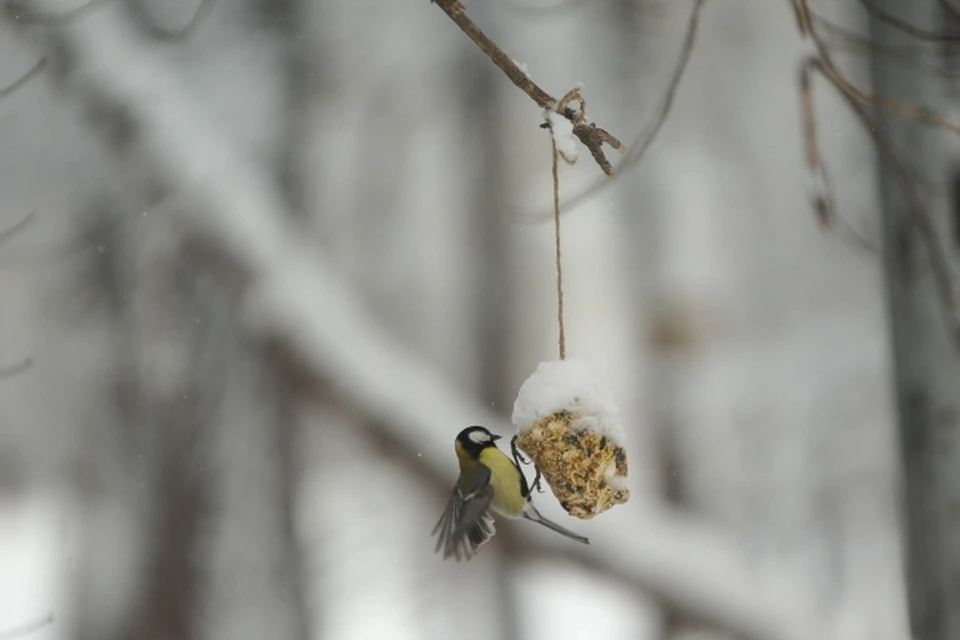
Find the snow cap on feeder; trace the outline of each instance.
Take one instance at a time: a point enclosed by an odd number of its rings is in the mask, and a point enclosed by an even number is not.
[[[627,502],[629,498],[625,436],[617,407],[609,390],[583,360],[571,359],[542,362],[537,369],[522,385],[515,402],[512,420],[518,431],[517,444],[538,466],[561,505],[569,514],[582,519],[589,519],[616,505]]]

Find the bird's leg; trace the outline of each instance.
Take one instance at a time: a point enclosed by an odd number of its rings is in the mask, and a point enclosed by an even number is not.
[[[530,464],[532,461],[525,458],[520,452],[517,442],[518,437],[516,434],[511,440],[511,450],[516,465],[519,469],[521,464]],[[534,463],[535,471],[535,478],[530,488],[535,489],[540,493],[543,493],[541,482],[542,475],[538,466]]]
[[[518,445],[517,446],[518,435],[515,435],[511,440],[511,449],[514,460],[518,465],[523,464],[528,464],[529,462],[520,452]]]
[[[541,485],[541,478],[542,476],[541,471],[537,465],[534,465],[535,469],[535,477],[533,482],[531,486],[539,493],[543,493],[544,491]]]

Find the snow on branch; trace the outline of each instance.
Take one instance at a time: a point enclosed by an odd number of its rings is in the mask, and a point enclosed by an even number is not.
[[[145,193],[155,193],[158,184],[178,201],[169,210],[188,231],[224,250],[250,279],[249,318],[254,329],[284,344],[303,368],[333,386],[387,429],[400,446],[423,452],[417,460],[436,475],[454,477],[447,442],[435,443],[436,434],[469,424],[485,424],[504,433],[509,427],[505,421],[456,388],[414,352],[403,347],[375,322],[301,229],[297,229],[267,173],[239,151],[177,81],[174,73],[116,16],[104,11],[77,23],[50,28],[36,35],[47,50],[68,56],[58,85],[93,117],[91,121],[114,147],[117,176]],[[761,582],[743,560],[742,549],[717,532],[668,513],[637,511],[621,520],[626,531],[590,533],[593,543],[573,558],[609,572],[648,592],[675,610],[733,632],[738,637],[759,640],[823,640],[816,618],[805,609],[806,595],[786,576],[777,576],[775,588]],[[569,548],[559,549],[533,532],[517,531],[516,536],[525,553],[572,557]],[[127,134],[117,136],[117,120]]]

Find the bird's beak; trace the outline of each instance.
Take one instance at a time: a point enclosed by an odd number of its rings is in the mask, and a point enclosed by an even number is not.
[[[493,441],[499,440],[503,437],[500,435],[491,434],[491,437]]]

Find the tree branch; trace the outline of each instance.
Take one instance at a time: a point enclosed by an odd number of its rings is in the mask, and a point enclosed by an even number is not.
[[[539,106],[544,109],[557,109],[558,101],[545,91],[535,82],[494,42],[467,16],[465,8],[458,0],[432,0],[477,46],[486,55],[498,66],[517,87],[523,91]],[[610,133],[591,122],[578,122],[577,112],[567,106],[560,113],[574,124],[574,133],[587,148],[603,171],[610,177],[615,172],[603,149],[603,144],[606,143],[615,149],[622,152],[626,151],[624,145]]]
[[[43,31],[52,51],[71,52],[70,81],[57,84],[87,113],[113,113],[134,129],[121,153],[115,154],[117,176],[145,193],[155,193],[158,185],[177,194],[177,205],[169,208],[191,234],[218,246],[250,280],[246,317],[253,329],[278,342],[311,377],[333,387],[371,417],[385,435],[418,454],[416,461],[437,477],[453,479],[455,472],[447,438],[436,437],[467,424],[484,424],[501,431],[508,429],[502,418],[452,386],[423,359],[400,344],[380,328],[322,258],[322,253],[300,228],[295,228],[270,180],[255,163],[245,158],[192,101],[162,60],[140,46],[127,26],[106,12],[79,23]],[[619,576],[679,610],[751,640],[821,640],[826,639],[803,591],[786,576],[777,576],[774,590],[743,561],[745,550],[709,527],[664,512],[625,510],[616,520],[597,525],[581,558]],[[570,546],[546,539],[546,533],[516,527],[517,539],[531,553],[571,554]],[[92,117],[92,126],[110,139],[109,123]]]

